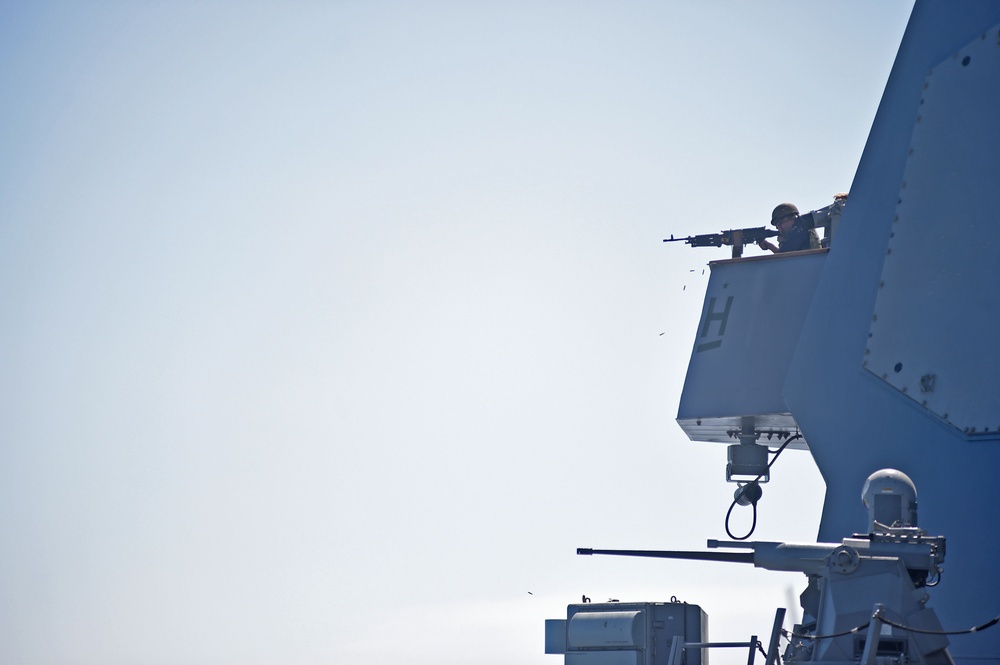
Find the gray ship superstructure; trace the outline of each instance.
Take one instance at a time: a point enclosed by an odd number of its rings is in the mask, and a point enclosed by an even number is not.
[[[920,0],[915,4],[849,194],[837,207],[815,210],[815,227],[825,229],[823,249],[742,258],[742,233],[731,231],[684,239],[694,246],[733,245],[733,258],[714,261],[677,416],[679,425],[691,440],[727,444],[727,478],[737,484],[733,503],[756,507],[763,482],[779,480],[780,466],[771,469],[776,454],[810,454],[826,482],[826,496],[816,544],[715,541],[705,553],[582,549],[580,554],[614,554],[745,562],[759,567],[804,572],[800,624],[782,632],[783,608],[759,608],[772,633],[746,642],[746,660],[797,663],[896,665],[1000,665],[1000,576],[996,561],[1000,547],[993,488],[1000,470],[1000,218],[995,201],[1000,185],[1000,2]],[[639,603],[626,610],[613,604],[571,604],[566,618],[547,624],[547,651],[564,655],[565,663],[693,664],[707,662],[711,651],[701,614],[670,621],[658,619],[671,604]],[[788,349],[777,357],[750,352],[760,348]]]

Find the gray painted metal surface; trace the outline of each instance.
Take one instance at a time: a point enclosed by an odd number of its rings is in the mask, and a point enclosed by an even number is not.
[[[998,328],[996,253],[988,250],[1000,231],[995,201],[999,182],[996,83],[992,59],[999,48],[1000,2],[917,2],[878,111],[851,190],[851,195],[803,326],[783,393],[791,413],[809,440],[810,451],[828,485],[818,539],[831,541],[865,528],[865,514],[857,501],[859,484],[875,469],[892,466],[910,475],[918,489],[922,527],[947,536],[950,564],[933,593],[934,605],[946,630],[967,629],[1000,615],[1000,576],[997,572],[1000,532],[994,517],[994,486],[1000,463],[1000,442],[988,434],[967,435],[962,428],[1000,425],[996,383],[985,387],[980,376],[995,377],[999,362],[991,331]],[[958,664],[1000,665],[1000,629],[952,638],[951,653]],[[934,374],[933,399],[920,399],[921,378]]]
[[[699,643],[708,638],[707,616],[699,606],[685,603],[627,603],[613,602],[572,604],[567,607],[567,619],[546,620],[546,653],[564,655],[564,665],[667,665],[675,636],[683,643]],[[708,662],[708,657],[703,658],[701,649],[690,648],[672,665],[701,665]]]
[[[744,416],[753,416],[757,430],[795,432],[797,427],[782,394],[789,364],[826,258],[826,249],[746,259],[718,261],[710,263],[711,276],[678,410],[677,421],[691,440],[735,443],[733,431],[740,429]],[[806,442],[797,439],[790,448],[806,448]],[[780,445],[780,440],[771,438],[773,446]]]
[[[1000,49],[997,42],[998,26],[994,26],[927,73],[899,192],[870,330],[864,367],[933,415],[969,436],[1000,436],[1000,380],[1000,347],[997,343],[997,316],[1000,306],[1000,237],[995,193],[1000,187]]]

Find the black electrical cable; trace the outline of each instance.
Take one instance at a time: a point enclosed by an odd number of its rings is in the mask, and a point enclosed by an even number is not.
[[[777,458],[780,454],[791,441],[802,438],[802,433],[798,433],[786,439],[784,443],[776,450],[772,459],[768,464],[768,470],[776,462]],[[757,478],[758,481],[762,476],[762,475]]]
[[[789,639],[793,637],[814,640],[830,639],[849,635],[857,633],[868,628],[870,624],[870,621],[857,627],[838,633],[823,635],[815,635],[799,633],[792,631],[782,631]]]
[[[970,634],[982,631],[1000,623],[1000,615],[985,623],[968,629],[955,631],[939,631],[924,629],[920,629],[899,624],[881,616],[881,621],[886,624],[905,631],[922,634],[939,635],[955,635]]]
[[[880,612],[875,613],[882,623],[886,624],[898,629],[914,633],[944,636],[970,634],[982,631],[1000,623],[1000,615],[982,624],[965,630],[947,631],[941,631],[917,628],[898,623],[884,617]],[[854,634],[868,628],[871,622],[870,621],[844,632],[824,635],[814,635],[798,633],[791,631],[781,631],[789,638],[793,637],[813,640],[828,639]]]
[[[741,537],[735,536],[731,531],[729,525],[732,512],[739,500],[735,497],[727,512],[724,525],[727,534],[732,540],[741,541],[748,539],[754,533],[757,522],[757,502],[752,500],[751,504],[753,509],[753,519],[751,527],[747,534]],[[803,437],[800,432],[786,439],[778,449],[774,452],[773,457],[766,467],[769,471],[771,466],[775,463],[778,457],[790,442]],[[752,483],[756,483],[764,476],[761,473]]]
[[[736,536],[731,532],[729,525],[730,517],[734,508],[738,503],[738,499],[734,499],[727,513],[725,521],[725,529],[728,536],[733,540],[740,541],[745,540],[751,536],[755,530],[757,521],[757,503],[752,501],[753,517],[752,524],[748,533],[742,537]]]

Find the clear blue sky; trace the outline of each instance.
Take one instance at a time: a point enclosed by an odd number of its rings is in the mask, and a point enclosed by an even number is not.
[[[33,2],[1,1],[0,16],[0,662],[104,664],[559,663],[543,653],[543,618],[558,618],[584,592],[595,600],[687,600],[707,609],[714,639],[740,639],[768,632],[774,608],[800,580],[736,565],[575,557],[576,546],[696,549],[720,537],[734,487],[724,482],[725,446],[689,442],[673,421],[707,277],[704,266],[727,251],[661,244],[662,237],[765,224],[778,201],[816,209],[849,188],[912,2]],[[756,539],[810,541],[816,536],[823,484],[806,453],[789,453],[775,466],[761,506]]]

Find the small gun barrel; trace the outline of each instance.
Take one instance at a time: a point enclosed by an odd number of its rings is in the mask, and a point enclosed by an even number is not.
[[[642,557],[713,561],[721,562],[754,563],[754,554],[750,552],[714,552],[680,551],[638,550],[626,550],[578,548],[577,555],[608,555]]]
[[[721,541],[713,539],[709,539],[707,542],[707,547],[713,549],[722,547],[725,548],[732,548],[755,549],[756,545],[756,542],[734,541]]]

